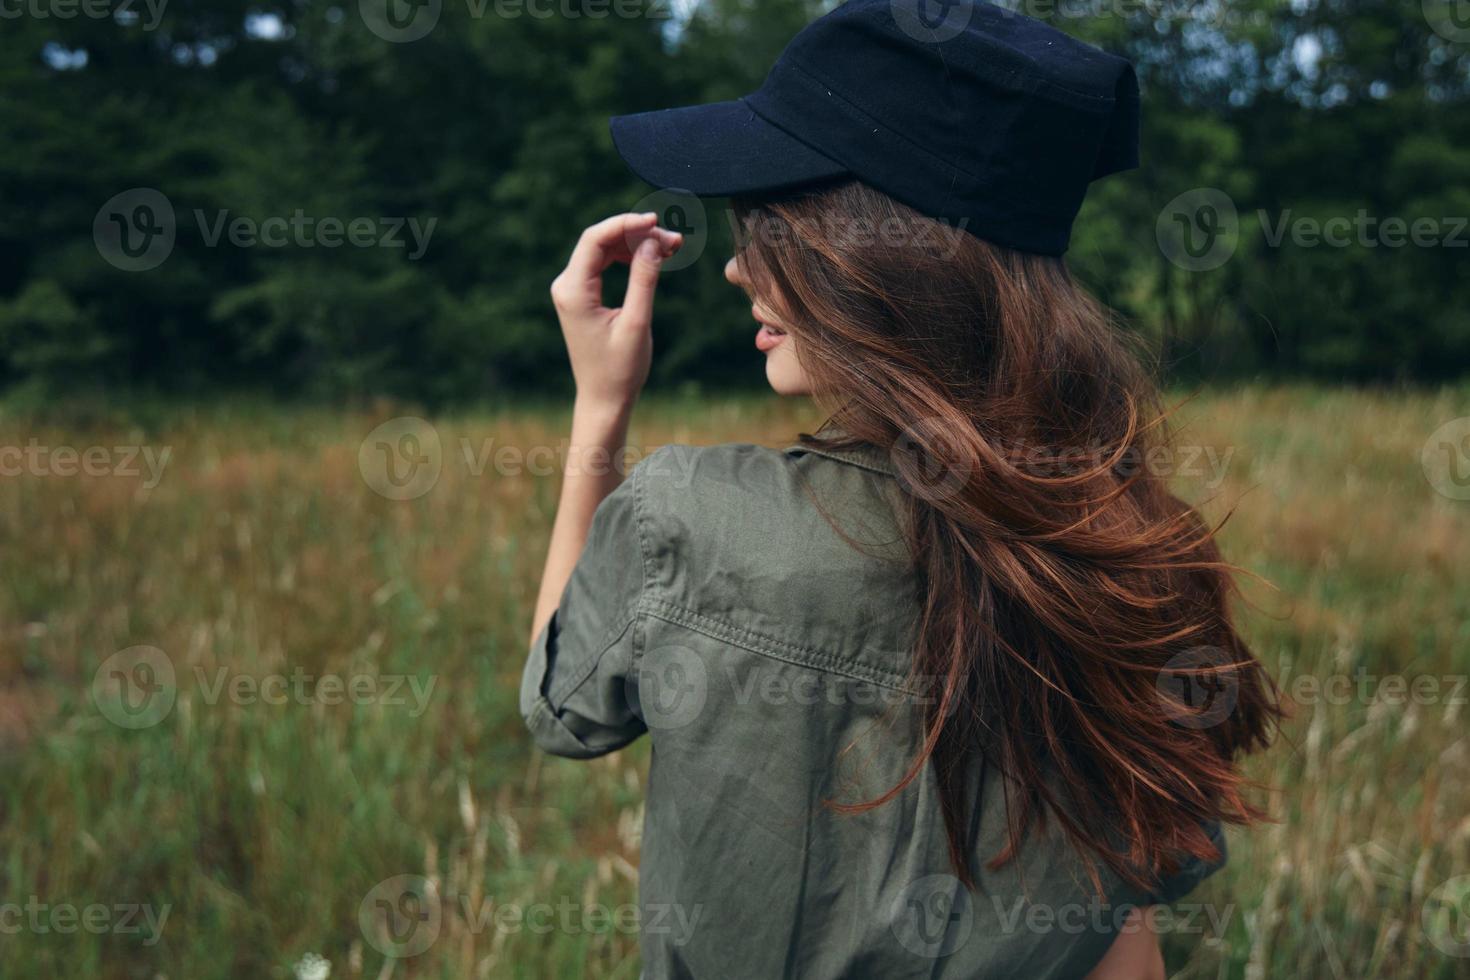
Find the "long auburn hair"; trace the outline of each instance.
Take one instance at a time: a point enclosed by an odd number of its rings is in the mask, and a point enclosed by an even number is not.
[[[1236,757],[1267,745],[1282,716],[1275,686],[1235,629],[1229,608],[1235,571],[1221,559],[1212,528],[1153,471],[1151,452],[1167,448],[1159,393],[1135,346],[1057,258],[1017,252],[932,220],[858,181],[846,181],[761,200],[733,200],[740,259],[749,289],[789,325],[803,369],[842,434],[835,439],[803,438],[837,450],[865,444],[887,447],[904,487],[902,523],[920,587],[912,672],[930,683],[920,750],[898,783],[874,800],[827,805],[849,814],[882,806],[933,765],[954,874],[970,889],[976,885],[963,829],[968,827],[967,776],[981,760],[1002,774],[1008,837],[986,864],[995,869],[1016,857],[1030,828],[1053,818],[1085,858],[1094,887],[1101,888],[1095,858],[1139,888],[1177,870],[1185,856],[1218,859],[1204,822],[1250,823],[1266,816],[1250,800]],[[1216,696],[1202,707],[1190,693],[1204,688]]]

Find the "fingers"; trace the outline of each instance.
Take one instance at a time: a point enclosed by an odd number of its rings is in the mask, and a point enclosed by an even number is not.
[[[683,234],[656,227],[657,214],[653,212],[614,215],[587,228],[581,235],[565,268],[552,284],[551,296],[559,311],[590,311],[601,306],[602,283],[601,274],[613,261],[630,262],[637,268],[631,271],[628,294],[635,311],[646,318],[652,306],[652,293],[656,285],[659,264],[678,250],[683,244]],[[646,242],[648,249],[642,261],[635,261],[634,255]],[[624,310],[631,304],[625,298]]]
[[[683,242],[683,237],[682,233],[658,227],[653,227],[652,232],[659,240],[664,259],[672,256],[681,246]]]
[[[639,244],[632,257],[627,288],[619,319],[620,323],[644,325],[651,320],[652,308],[660,267],[665,256],[665,247],[657,237],[649,236]]]
[[[619,259],[628,260],[632,248],[654,228],[657,216],[654,211],[638,214],[628,213],[613,216],[588,227],[581,235],[565,269],[573,281],[584,282],[598,278],[611,262]]]

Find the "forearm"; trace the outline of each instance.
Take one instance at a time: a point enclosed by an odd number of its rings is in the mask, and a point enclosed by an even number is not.
[[[682,235],[657,227],[655,212],[615,215],[585,229],[565,267],[553,282],[550,291],[566,343],[578,394],[574,407],[569,456],[532,623],[530,642],[534,642],[552,617],[583,550],[597,506],[619,485],[629,416],[648,375],[652,351],[651,320],[653,300],[662,261],[680,248]],[[629,263],[628,284],[621,307],[609,308],[602,303],[602,274],[614,262]]]
[[[533,643],[553,614],[585,544],[592,519],[598,505],[622,480],[621,464],[632,404],[594,404],[579,398],[574,407],[567,463],[533,619],[530,639]]]

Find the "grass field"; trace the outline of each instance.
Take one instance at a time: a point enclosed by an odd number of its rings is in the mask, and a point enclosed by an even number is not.
[[[8,978],[288,978],[308,951],[330,960],[332,977],[638,977],[637,939],[632,923],[646,747],[581,764],[533,753],[517,711],[517,681],[557,483],[528,448],[560,446],[566,418],[550,410],[439,416],[429,429],[383,430],[439,469],[435,483],[387,484],[369,432],[409,409],[388,405],[357,413],[244,407],[8,410],[1,413],[0,562],[0,976]],[[1470,414],[1470,389],[1423,394],[1252,388],[1192,397],[1176,415],[1174,465],[1183,491],[1216,518],[1235,505],[1223,536],[1228,556],[1275,585],[1249,584],[1248,634],[1298,703],[1285,740],[1250,769],[1269,786],[1279,823],[1231,838],[1231,863],[1190,898],[1213,907],[1220,929],[1167,934],[1166,957],[1173,977],[1470,977],[1470,502],[1435,492],[1420,453],[1441,424]],[[789,402],[665,400],[639,407],[633,444],[743,440],[779,446],[819,420]],[[406,879],[430,896],[421,906],[397,894]]]

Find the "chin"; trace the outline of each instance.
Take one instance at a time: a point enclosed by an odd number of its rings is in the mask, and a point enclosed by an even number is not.
[[[773,356],[767,360],[766,367],[767,380],[771,387],[777,394],[785,396],[798,396],[810,394],[810,389],[806,377],[797,365],[790,364],[787,358]]]

